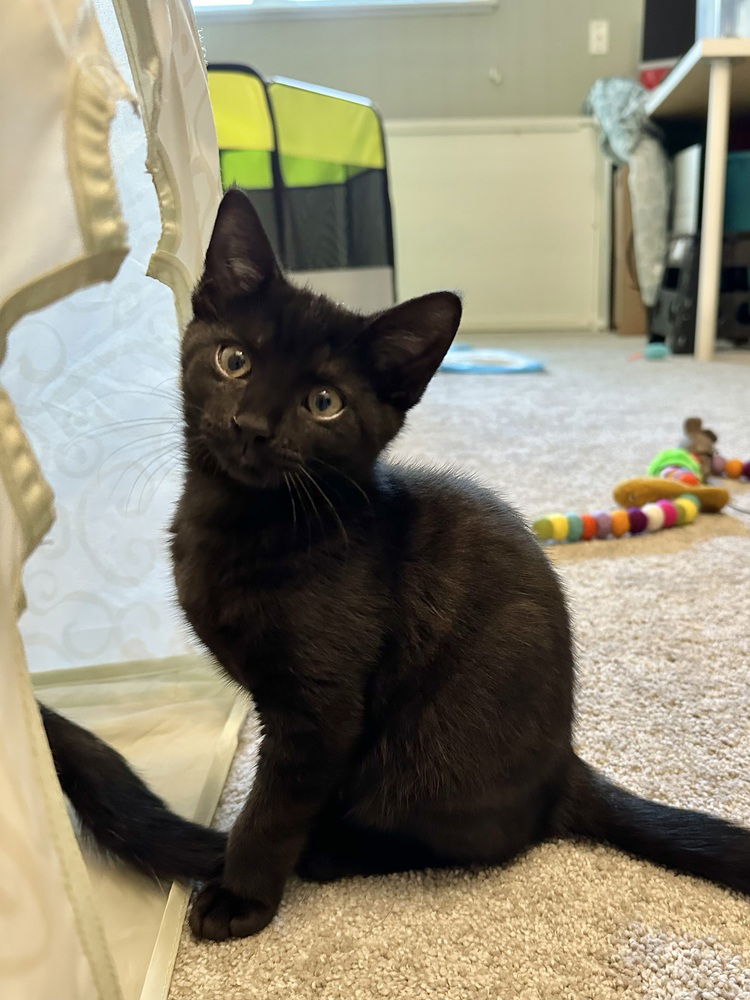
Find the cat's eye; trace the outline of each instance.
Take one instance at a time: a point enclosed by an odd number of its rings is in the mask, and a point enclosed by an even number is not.
[[[315,419],[323,421],[332,419],[337,416],[343,411],[345,404],[343,398],[337,390],[329,387],[315,387],[308,395],[306,402],[307,407]]]
[[[231,378],[239,378],[249,373],[251,369],[251,362],[249,357],[243,349],[235,345],[218,347],[216,358],[216,363],[220,371],[225,375]]]

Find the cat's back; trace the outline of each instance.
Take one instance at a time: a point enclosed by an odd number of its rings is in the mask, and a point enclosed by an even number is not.
[[[380,468],[379,486],[387,507],[385,519],[403,557],[411,561],[423,559],[443,567],[464,565],[475,575],[489,567],[519,579],[533,574],[553,581],[554,574],[538,543],[518,512],[494,490],[480,483],[475,476],[449,468],[394,464]]]
[[[561,588],[551,565],[519,515],[498,495],[469,476],[446,470],[392,465],[381,470],[381,524],[393,593],[392,643],[369,690],[374,750],[362,763],[353,794],[359,815],[368,822],[390,822],[401,808],[413,819],[416,803],[427,803],[425,823],[434,823],[434,802],[498,803],[483,796],[515,774],[521,783],[529,771],[545,775],[568,745],[572,714],[573,661],[568,617]]]
[[[392,597],[393,627],[402,640],[402,651],[407,661],[427,663],[449,650],[451,658],[462,659],[467,653],[475,659],[498,661],[498,643],[520,650],[534,645],[561,651],[567,661],[570,643],[569,620],[561,586],[548,559],[518,513],[490,489],[478,484],[473,477],[447,470],[392,465],[381,470],[380,552],[383,563],[382,576],[390,581]]]

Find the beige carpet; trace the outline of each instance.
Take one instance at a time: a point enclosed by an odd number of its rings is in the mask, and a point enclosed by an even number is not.
[[[292,882],[277,920],[258,938],[218,944],[182,940],[170,1000],[437,998],[441,1000],[554,1000],[558,998],[724,1000],[750,999],[750,900],[640,862],[604,847],[553,843],[542,846],[502,871],[415,874],[316,886]],[[580,669],[578,742],[585,757],[640,793],[684,806],[704,808],[750,824],[750,516],[702,516],[695,525],[641,538],[571,546],[554,550],[576,620]],[[696,413],[718,432],[724,455],[750,458],[750,353],[728,354],[710,366],[675,358],[663,363],[629,362],[634,345],[603,335],[557,338],[528,335],[500,342],[546,360],[548,374],[521,376],[440,376],[395,451],[404,456],[468,467],[503,491],[528,517],[555,510],[608,508],[610,489],[618,479],[640,474],[654,453],[676,443],[682,418]],[[216,821],[228,826],[251,780],[258,725],[249,721]],[[737,488],[737,501],[750,510],[750,488]]]

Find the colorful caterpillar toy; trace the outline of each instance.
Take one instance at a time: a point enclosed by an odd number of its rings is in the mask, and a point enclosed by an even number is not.
[[[554,514],[534,520],[532,529],[539,540],[545,542],[571,542],[612,537],[620,537],[628,533],[632,535],[659,530],[677,525],[689,524],[695,521],[701,506],[698,497],[690,493],[685,493],[673,500],[663,499],[637,507],[619,508],[609,512],[603,511],[591,514]]]
[[[726,488],[708,483],[709,475],[750,480],[750,461],[723,458],[715,449],[716,434],[702,425],[700,418],[691,417],[683,423],[683,446],[662,451],[649,465],[647,475],[618,484],[614,491],[614,499],[622,506],[610,512],[601,511],[593,514],[554,514],[539,518],[533,522],[532,529],[541,542],[570,542],[638,534],[693,522],[700,511],[719,512],[730,499]]]

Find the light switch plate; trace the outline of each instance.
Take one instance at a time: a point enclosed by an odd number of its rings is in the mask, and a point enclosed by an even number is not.
[[[589,54],[594,55],[604,55],[608,53],[609,49],[609,22],[605,19],[593,19],[589,21]]]

